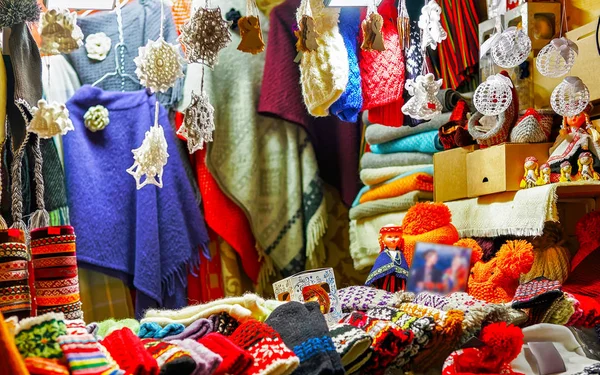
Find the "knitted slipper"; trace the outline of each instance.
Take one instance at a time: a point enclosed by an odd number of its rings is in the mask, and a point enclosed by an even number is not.
[[[550,280],[544,277],[538,277],[526,283],[519,285],[513,298],[512,307],[518,309],[530,308],[538,306],[543,306],[548,307],[557,299],[563,296],[563,292],[561,290],[561,282]]]

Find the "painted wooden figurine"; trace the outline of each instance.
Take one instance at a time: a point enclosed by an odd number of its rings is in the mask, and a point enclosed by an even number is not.
[[[540,168],[540,176],[538,180],[538,185],[546,185],[551,183],[551,169],[548,163],[544,163]]]
[[[379,235],[379,240],[381,251],[364,285],[366,285],[392,292],[405,290],[409,269],[403,250],[403,245],[402,230],[401,226],[391,224],[381,228]]]
[[[578,160],[578,169],[577,180],[582,180],[586,181],[595,180],[600,180],[600,177],[598,173],[594,171],[593,165],[594,163],[594,159],[592,153],[588,152],[584,152],[579,155]]]
[[[539,166],[537,158],[530,156],[525,159],[524,168],[524,175],[521,181],[520,186],[522,188],[529,188],[537,186],[537,182],[539,178]]]
[[[572,170],[571,164],[567,161],[564,161],[564,162],[560,164],[560,173],[561,175],[559,181],[562,182],[571,182],[572,180],[571,174]]]
[[[252,16],[241,17],[238,21],[238,26],[240,30],[241,41],[237,48],[238,50],[253,54],[257,54],[263,52],[265,48],[265,45],[262,36],[260,21],[258,17],[250,15]]]

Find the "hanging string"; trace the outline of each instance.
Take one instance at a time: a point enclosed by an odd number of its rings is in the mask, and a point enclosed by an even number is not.
[[[559,37],[562,37],[563,35],[563,25],[564,27],[564,31],[565,33],[568,32],[568,26],[566,12],[566,0],[563,1],[565,2],[561,2],[562,9],[561,16],[561,20]]]
[[[202,64],[201,79],[201,94],[205,93],[204,92],[204,75],[205,73],[204,68],[204,64]]]
[[[160,32],[159,36],[162,40],[164,33],[164,0],[160,0],[160,6],[161,4],[160,11],[161,9],[160,22]]]

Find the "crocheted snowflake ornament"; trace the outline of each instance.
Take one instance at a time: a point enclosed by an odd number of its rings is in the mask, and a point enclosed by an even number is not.
[[[76,22],[77,16],[77,12],[70,12],[66,9],[51,9],[42,15],[40,22],[39,31],[41,38],[41,45],[40,50],[43,54],[50,55],[56,55],[62,53],[70,53],[76,50],[83,45],[83,34]]]
[[[163,184],[162,178],[164,166],[166,165],[169,155],[167,151],[167,144],[162,126],[155,124],[146,132],[144,140],[139,148],[132,150],[134,158],[134,164],[126,171],[136,179],[136,187],[138,190],[148,184],[152,184],[162,188]],[[141,181],[144,175],[146,176],[143,182]]]
[[[428,4],[423,7],[418,23],[419,28],[422,29],[422,35],[421,48],[424,50],[429,47],[435,50],[437,48],[437,44],[440,43],[447,38],[447,34],[441,24],[441,17],[442,9],[435,0],[431,0]]]
[[[213,142],[212,134],[215,128],[214,121],[214,108],[210,103],[207,95],[203,91],[200,96],[192,92],[192,96],[190,104],[184,111],[184,120],[180,128],[178,129],[177,134],[183,137],[187,140],[188,151],[191,155],[198,150],[202,150],[206,142]]]
[[[51,138],[57,135],[64,135],[69,131],[74,130],[74,126],[69,116],[69,112],[64,104],[53,102],[54,103],[49,103],[42,99],[38,101],[37,107],[33,107],[33,117],[27,128],[27,132],[32,132],[43,138]]]
[[[211,9],[199,7],[191,19],[181,27],[181,34],[179,38],[180,43],[184,46],[187,59],[189,63],[202,63],[213,69],[218,62],[218,54],[220,50],[228,46],[232,41],[229,29],[229,22],[222,19],[220,7]]]
[[[412,97],[408,100],[402,108],[402,112],[406,115],[418,120],[429,120],[442,111],[442,105],[436,96],[442,84],[443,80],[441,79],[436,81],[434,76],[431,72],[425,75],[418,75],[414,81],[410,79],[406,81],[406,88],[408,92]]]
[[[139,48],[139,54],[134,60],[137,67],[135,72],[140,80],[141,84],[148,88],[153,92],[165,92],[174,85],[177,79],[183,77],[183,60],[179,53],[178,46],[168,43],[161,37],[155,41],[150,41],[144,46]]]

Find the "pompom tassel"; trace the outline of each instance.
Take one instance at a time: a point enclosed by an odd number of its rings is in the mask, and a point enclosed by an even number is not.
[[[37,209],[31,216],[29,222],[29,229],[32,230],[32,229],[41,228],[49,226],[50,221],[50,217],[48,212],[44,209]]]

